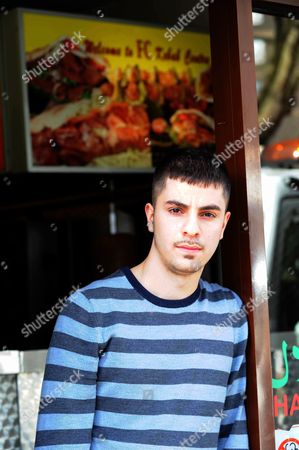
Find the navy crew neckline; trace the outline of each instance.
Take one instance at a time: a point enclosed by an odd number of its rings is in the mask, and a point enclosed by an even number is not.
[[[184,307],[190,305],[199,299],[201,291],[201,281],[200,279],[196,289],[193,293],[186,297],[182,299],[165,299],[157,296],[153,294],[149,291],[140,283],[131,270],[128,266],[126,266],[119,268],[124,274],[129,282],[139,294],[152,303],[159,306],[171,308],[175,308]]]

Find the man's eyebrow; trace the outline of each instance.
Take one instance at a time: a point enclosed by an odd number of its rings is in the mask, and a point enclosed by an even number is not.
[[[190,206],[176,200],[169,200],[165,202],[165,205],[175,205],[179,207],[186,208],[187,208]],[[210,205],[205,205],[198,208],[200,210],[214,210],[221,211],[221,209],[218,205],[214,204],[208,204]]]

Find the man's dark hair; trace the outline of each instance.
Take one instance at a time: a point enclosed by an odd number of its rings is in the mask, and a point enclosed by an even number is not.
[[[152,191],[152,203],[154,207],[158,196],[165,187],[167,178],[178,180],[192,184],[200,184],[206,187],[210,185],[217,187],[222,186],[224,195],[226,199],[226,209],[229,202],[231,187],[230,181],[226,170],[223,164],[213,164],[214,156],[210,150],[203,148],[201,149],[188,149],[170,150],[168,155],[164,158],[156,168],[153,176]]]

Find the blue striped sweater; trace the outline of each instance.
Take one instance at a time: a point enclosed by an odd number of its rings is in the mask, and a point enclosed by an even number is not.
[[[58,316],[47,355],[36,433],[35,450],[66,450],[176,450],[184,448],[212,450],[248,449],[248,442],[244,396],[246,385],[246,367],[245,352],[248,334],[248,325],[242,302],[236,293],[217,284],[212,284],[200,279],[197,289],[186,298],[175,300],[163,299],[152,294],[142,286],[128,267],[123,267],[107,277],[94,282],[72,294],[68,303]]]

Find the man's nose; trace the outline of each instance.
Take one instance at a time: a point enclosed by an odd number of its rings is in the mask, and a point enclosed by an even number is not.
[[[197,213],[195,214],[190,214],[186,216],[186,220],[184,221],[183,230],[183,234],[187,234],[193,236],[197,235],[196,236],[201,234],[201,232],[198,217]]]

